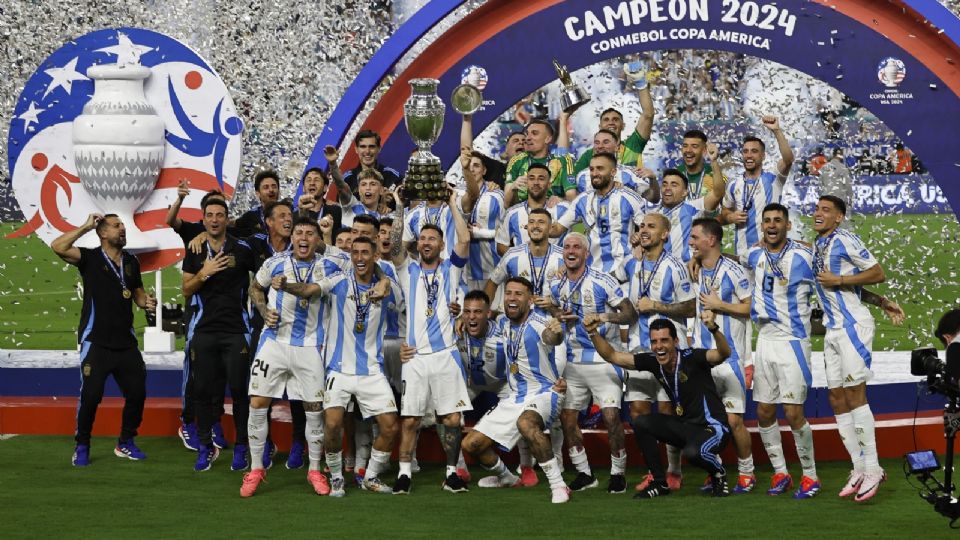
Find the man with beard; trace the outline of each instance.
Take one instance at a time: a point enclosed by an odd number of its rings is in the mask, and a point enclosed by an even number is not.
[[[468,213],[468,223],[471,233],[470,254],[464,277],[467,291],[478,290],[483,288],[489,275],[500,261],[500,254],[497,249],[495,236],[505,210],[502,190],[489,188],[485,179],[487,170],[482,161],[482,154],[471,152],[468,166],[474,179],[480,181],[479,190],[468,190],[462,200],[463,211]],[[498,304],[499,297],[490,296],[491,300]]]
[[[381,139],[379,134],[370,130],[361,130],[354,139],[354,147],[359,160],[358,166],[346,173],[344,178],[349,187],[349,191],[358,191],[360,173],[364,171],[373,171],[378,173],[382,179],[381,184],[384,188],[389,188],[403,184],[402,176],[398,171],[379,162],[379,155],[381,151]],[[342,189],[338,185],[338,190]]]
[[[688,197],[695,199],[705,196],[713,190],[712,184],[721,175],[713,173],[713,165],[704,161],[704,155],[707,149],[708,138],[702,130],[694,129],[684,133],[681,146],[681,161],[675,166],[688,181]]]
[[[574,492],[594,487],[599,484],[591,472],[578,423],[578,412],[595,401],[600,405],[611,452],[611,474],[607,489],[611,493],[622,493],[626,490],[625,470],[626,456],[623,425],[620,420],[620,406],[624,376],[622,370],[601,362],[583,325],[584,316],[597,315],[605,324],[600,331],[616,335],[619,325],[631,324],[636,318],[636,312],[620,286],[612,276],[587,265],[589,241],[583,234],[573,232],[567,235],[563,246],[564,272],[549,282],[550,309],[553,316],[566,323],[567,364],[562,375],[568,381],[561,418],[571,461],[579,472],[570,487]],[[606,158],[597,155],[591,165]]]
[[[651,373],[668,393],[676,415],[642,415],[633,420],[635,437],[654,480],[643,490],[636,494],[635,498],[643,499],[669,495],[671,491],[667,484],[657,441],[682,448],[685,459],[708,471],[711,479],[711,492],[715,498],[729,495],[725,472],[719,454],[729,440],[730,432],[725,420],[724,409],[711,375],[712,368],[722,364],[731,352],[713,313],[708,310],[701,315],[702,322],[711,333],[717,345],[716,349],[680,349],[677,330],[669,320],[661,319],[651,324],[651,352],[639,353],[616,352],[599,331],[600,321],[596,318],[589,318],[586,327],[600,357],[618,367]]]
[[[651,135],[655,114],[655,110],[645,71],[632,76],[636,82],[641,110],[641,115],[633,131],[624,141],[620,143],[625,125],[622,113],[614,108],[608,108],[600,114],[599,130],[607,130],[615,135],[618,143],[615,154],[617,161],[625,166],[643,167],[642,158],[642,153]],[[587,150],[577,161],[574,168],[575,175],[587,169],[596,151]]]
[[[441,440],[447,462],[444,490],[456,493],[467,491],[467,485],[456,473],[461,443],[461,411],[471,410],[463,362],[456,345],[454,318],[449,306],[456,296],[462,272],[469,253],[470,232],[461,212],[452,212],[457,242],[449,259],[444,259],[445,248],[443,231],[434,223],[425,223],[419,230],[417,241],[418,260],[409,260],[401,238],[403,229],[395,225],[391,233],[391,255],[407,305],[407,335],[405,345],[414,350],[402,367],[401,436],[399,451],[399,474],[393,489],[395,494],[408,494],[411,488],[412,461],[418,430],[422,417],[429,412],[436,411],[438,422],[445,426]],[[404,211],[401,205],[398,209],[397,222],[403,222]],[[450,202],[455,205],[454,194]]]
[[[549,199],[550,172],[546,165],[534,163],[530,166],[526,175],[515,182],[507,185],[505,198],[510,201],[511,195],[511,190],[522,189],[527,190],[528,197],[524,203],[514,205],[507,211],[496,233],[497,251],[502,257],[511,246],[520,246],[530,241],[527,228],[529,213],[535,209],[546,209],[554,221],[569,211],[569,204],[560,200],[556,205],[548,205]],[[561,237],[557,242],[563,242]]]
[[[395,393],[399,395],[402,389],[401,384],[402,378],[401,374],[400,347],[403,341],[402,337],[406,334],[405,306],[403,310],[388,309],[387,322],[384,339],[384,371]],[[391,232],[395,224],[392,217],[384,217],[379,222],[377,239],[381,266],[387,274],[396,279],[396,271],[390,259],[391,241]]]
[[[646,199],[654,203],[659,200],[659,187],[655,179],[655,173],[647,169],[634,170],[624,165],[618,158],[618,165],[614,178],[620,185],[636,192]],[[595,134],[592,149],[589,153],[591,156],[600,153],[608,153],[617,155],[618,149],[622,147],[618,135],[607,129],[601,129]],[[584,166],[578,173],[576,177],[577,192],[582,193],[593,189],[590,180],[590,174],[588,166]]]
[[[551,450],[550,440],[544,433],[545,428],[553,423],[559,411],[561,398],[554,386],[560,378],[560,370],[555,359],[554,347],[563,341],[563,327],[555,317],[548,319],[531,311],[532,284],[522,277],[508,278],[505,288],[505,315],[501,315],[496,322],[498,331],[505,343],[508,372],[509,395],[502,398],[494,409],[483,417],[464,441],[464,449],[494,474],[492,483],[498,486],[512,486],[520,483],[520,479],[511,473],[493,449],[495,443],[509,450],[522,438],[527,440],[550,483],[553,503],[563,503],[569,501],[569,490],[563,481],[559,465]]]
[[[144,291],[139,263],[136,257],[122,250],[126,244],[125,225],[115,214],[90,214],[82,226],[60,236],[51,243],[51,248],[62,260],[77,267],[83,282],[83,302],[78,333],[79,338],[82,381],[77,414],[76,445],[72,460],[73,466],[84,467],[90,464],[90,439],[98,406],[102,398],[107,377],[112,374],[125,399],[120,434],[114,453],[118,457],[142,461],[147,457],[133,441],[142,420],[146,391],[146,370],[133,328],[133,304],[147,311],[156,310],[156,299]],[[101,244],[98,249],[78,248],[72,245],[90,230],[95,230]]]
[[[639,224],[649,207],[647,202],[634,192],[614,185],[613,175],[617,166],[616,157],[608,153],[594,155],[590,163],[591,184],[595,190],[579,195],[572,205],[572,210],[559,218],[551,227],[551,237],[559,237],[572,227],[575,222],[581,222],[589,230],[591,249],[589,264],[600,268],[605,272],[610,272],[621,265],[630,253],[630,240],[635,224]]]
[[[843,200],[833,195],[820,196],[813,217],[813,227],[817,234],[813,267],[816,274],[816,291],[824,311],[824,324],[827,330],[824,340],[824,359],[830,405],[836,415],[838,430],[853,462],[853,468],[846,484],[839,495],[843,497],[855,495],[855,502],[864,502],[874,497],[886,476],[878,462],[874,416],[867,401],[866,383],[873,376],[870,370],[872,341],[874,334],[874,318],[864,303],[871,303],[881,308],[896,325],[902,322],[904,314],[899,305],[861,287],[881,283],[886,279],[883,269],[857,235],[841,228],[847,209]]]
[[[278,201],[280,192],[279,183],[279,174],[272,170],[265,170],[256,174],[254,184],[256,194],[260,204],[241,215],[235,222],[235,234],[240,238],[244,238],[259,232],[266,232],[267,228],[264,211],[267,204]]]
[[[513,156],[507,165],[507,174],[505,182],[507,187],[505,200],[508,207],[517,202],[524,202],[527,198],[527,192],[520,187],[515,190],[509,190],[509,185],[517,181],[525,175],[533,164],[541,164],[547,167],[550,174],[550,194],[557,197],[572,200],[576,197],[577,193],[572,174],[573,165],[569,155],[555,155],[549,152],[550,145],[554,140],[555,135],[553,127],[548,120],[534,119],[527,124],[524,130],[524,151]]]
[[[195,387],[198,433],[201,443],[195,467],[196,471],[207,471],[219,454],[219,449],[212,445],[211,430],[224,386],[229,384],[233,405],[233,414],[236,431],[235,454],[245,455],[247,448],[247,426],[248,408],[247,381],[251,328],[246,304],[249,286],[249,275],[256,269],[253,255],[246,241],[236,239],[226,233],[228,210],[225,201],[210,198],[203,207],[203,220],[207,237],[202,254],[187,252],[183,264],[183,296],[195,295],[196,309],[192,319],[191,362]]]
[[[725,363],[712,369],[712,374],[717,390],[725,409],[738,460],[738,480],[732,492],[736,494],[752,491],[756,482],[752,456],[750,435],[743,423],[746,403],[746,389],[751,385],[753,369],[750,357],[748,321],[753,290],[746,270],[731,259],[723,257],[721,251],[723,232],[721,225],[714,218],[701,218],[694,221],[689,241],[692,254],[699,268],[697,283],[699,287],[696,305],[698,317],[708,310],[715,314],[715,321],[721,328],[730,349],[730,355]],[[712,335],[704,325],[697,325],[693,332],[695,348],[713,349],[715,345]],[[745,374],[746,365],[751,366]]]
[[[723,204],[722,223],[734,223],[737,231],[734,240],[736,255],[743,260],[748,250],[759,242],[762,228],[760,212],[766,205],[781,202],[782,191],[794,159],[794,155],[776,117],[772,116],[764,116],[761,121],[766,128],[773,132],[776,138],[781,157],[777,164],[777,174],[762,171],[765,157],[765,143],[757,137],[749,136],[745,138],[741,148],[741,152],[744,169],[744,177],[732,180],[727,184]]]

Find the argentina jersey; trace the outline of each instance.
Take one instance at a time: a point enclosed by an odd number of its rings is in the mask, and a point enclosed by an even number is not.
[[[614,175],[613,180],[620,183],[621,186],[632,190],[641,195],[649,189],[649,180],[639,176],[630,168],[618,165],[617,171]],[[576,180],[577,189],[578,193],[593,191],[589,169],[585,169],[577,175]]]
[[[506,315],[500,315],[496,322],[505,345],[508,376],[507,380],[510,388],[510,396],[506,398],[521,404],[527,397],[550,391],[560,375],[555,356],[554,347],[543,343],[542,336],[547,320],[542,316],[530,311],[526,321],[518,325],[513,324]]]
[[[785,176],[764,171],[757,179],[748,179],[742,176],[729,182],[726,188],[722,204],[726,208],[732,211],[745,211],[747,215],[747,221],[743,224],[736,225],[736,234],[734,238],[735,251],[742,261],[748,250],[760,241],[760,234],[761,214],[764,207],[768,204],[781,201],[783,186],[786,180]]]
[[[665,249],[685,263],[691,259],[691,252],[688,243],[694,220],[704,216],[704,198],[688,199],[680,204],[670,208],[660,205],[649,211],[663,214],[672,223]]]
[[[703,309],[699,296],[714,291],[724,303],[739,304],[745,299],[751,298],[753,291],[749,276],[744,268],[732,260],[721,256],[715,268],[711,269],[701,267],[699,275],[699,288],[696,301],[697,327],[693,334],[695,348],[714,349],[716,345],[713,336],[698,319]],[[731,348],[731,356],[726,360],[734,366],[734,373],[740,374],[744,362],[749,358],[748,328],[746,318],[735,317],[731,315],[717,312],[716,321]]]
[[[389,304],[402,307],[402,297],[399,291],[399,284],[392,280],[389,294],[380,301],[374,302],[368,297],[377,280],[365,285],[358,282],[353,274],[337,273],[320,280],[318,284],[323,294],[327,309],[331,315],[326,333],[324,351],[327,370],[352,375],[383,374],[383,338],[385,331]]]
[[[481,338],[476,338],[466,333],[457,341],[462,357],[468,360],[467,369],[468,384],[473,387],[478,388],[490,387],[506,381],[506,372],[507,368],[504,342],[497,326],[492,321],[488,321],[486,335]]]
[[[685,266],[681,260],[664,250],[656,261],[640,260],[632,257],[614,271],[617,279],[625,283],[626,296],[634,306],[642,297],[666,304],[674,304],[692,300],[696,295]],[[680,349],[686,349],[686,319],[682,317],[668,317],[656,312],[638,313],[638,321],[630,326],[628,347],[631,352],[649,351],[651,347],[649,326],[655,320],[662,318],[668,319],[675,325],[680,341]]]
[[[415,347],[420,354],[429,354],[442,351],[456,346],[453,324],[455,319],[450,312],[448,305],[455,300],[458,287],[466,260],[453,253],[451,259],[442,259],[435,270],[423,270],[419,261],[408,259],[396,269],[406,301],[407,321],[406,341],[408,345]]]
[[[471,238],[466,276],[467,279],[478,281],[486,280],[494,268],[501,259],[496,247],[495,237],[502,217],[504,206],[503,193],[498,190],[490,190],[484,185],[467,221],[471,229]]]
[[[455,225],[451,211],[459,211],[450,208],[448,204],[443,203],[438,207],[429,207],[425,203],[421,203],[405,217],[402,239],[404,245],[419,238],[420,231],[425,224],[430,223],[438,226],[443,232],[443,239],[445,248],[444,253],[447,258],[451,257],[456,241]]]
[[[814,293],[814,275],[812,267],[813,253],[808,247],[788,239],[780,253],[770,253],[762,246],[753,247],[748,252],[744,267],[752,273],[753,291],[751,317],[759,326],[758,334],[772,340],[810,339],[810,300]]]
[[[506,246],[520,246],[529,242],[529,236],[526,229],[530,209],[526,201],[509,208],[496,233],[496,244]],[[550,214],[553,222],[556,222],[569,212],[571,206],[565,202],[560,202],[552,208],[546,208]],[[562,244],[563,235],[559,238],[549,240],[553,243]]]
[[[385,334],[384,338],[398,338],[405,334],[406,326],[405,306],[403,302],[398,303],[392,302],[387,302],[387,316]],[[395,267],[392,262],[379,259],[378,264],[386,275],[399,283],[399,278]],[[399,290],[400,299],[404,300],[402,290]]]
[[[605,362],[597,353],[582,323],[583,317],[588,314],[600,314],[614,311],[627,298],[623,290],[614,278],[609,274],[587,267],[580,279],[570,282],[565,273],[561,278],[553,277],[549,283],[549,294],[552,302],[564,311],[570,311],[579,317],[580,321],[568,324],[565,336],[567,347],[567,362],[581,364],[600,363]],[[619,330],[617,325],[604,323],[597,330],[609,340],[616,338]]]
[[[528,279],[533,285],[535,296],[544,296],[546,285],[564,268],[562,248],[554,244],[548,246],[547,254],[543,257],[535,257],[531,252],[529,243],[509,249],[491,274],[489,279],[498,286],[502,286],[510,277],[522,277]]]
[[[342,207],[341,227],[348,228],[352,227],[355,217],[361,215],[369,215],[379,220],[383,216],[376,210],[370,210],[359,201],[356,196],[352,196],[350,202]]]
[[[266,306],[277,311],[280,317],[276,327],[263,327],[259,347],[268,339],[293,346],[318,347],[322,344],[322,325],[324,317],[322,302],[318,299],[307,299],[282,291],[274,290],[271,285],[274,276],[285,275],[289,283],[316,283],[324,276],[321,261],[317,258],[311,261],[302,261],[294,259],[290,253],[280,253],[266,260],[257,273],[255,278],[260,288],[269,289]]]
[[[573,210],[557,220],[568,231],[574,223],[580,221],[588,229],[590,241],[590,258],[588,264],[605,272],[611,272],[629,256],[631,251],[629,239],[635,228],[640,223],[648,208],[647,203],[634,192],[621,188],[614,188],[604,196],[595,191],[580,194],[573,202]]]
[[[825,270],[837,276],[854,276],[879,264],[859,237],[855,234],[838,228],[835,232],[825,238],[817,238],[815,246],[814,267],[816,273]],[[824,287],[817,281],[815,285],[824,313],[824,326],[829,329],[839,329],[857,324],[869,326],[874,326],[874,319],[868,308],[864,306],[860,298],[862,288],[853,286],[835,287]]]

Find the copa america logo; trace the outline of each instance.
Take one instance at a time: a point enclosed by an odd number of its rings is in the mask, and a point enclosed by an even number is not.
[[[488,82],[488,76],[485,68],[477,65],[472,65],[465,67],[461,74],[461,84],[469,84],[475,87],[479,90],[484,90]]]
[[[905,79],[906,73],[906,68],[904,62],[894,57],[887,57],[880,61],[877,68],[878,80],[888,88],[893,88],[898,86]]]
[[[8,145],[9,166],[15,196],[28,223],[9,236],[13,238],[35,232],[48,244],[62,233],[76,228],[91,213],[117,213],[126,224],[128,249],[137,252],[144,271],[159,269],[183,258],[181,239],[164,222],[168,206],[175,198],[179,180],[189,180],[193,192],[183,203],[183,217],[199,219],[199,201],[205,191],[217,188],[232,198],[239,174],[243,125],[224,82],[203,58],[181,42],[150,30],[122,28],[94,31],[63,45],[43,62],[28,81],[18,99],[10,125]],[[81,240],[81,245],[99,245],[92,231]]]

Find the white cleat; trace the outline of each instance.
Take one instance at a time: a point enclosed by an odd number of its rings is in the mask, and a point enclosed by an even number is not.
[[[500,476],[489,476],[482,478],[478,482],[478,487],[483,488],[503,488],[516,487],[521,485],[520,478],[514,475],[509,476],[505,481],[501,481]]]
[[[853,470],[849,473],[848,479],[846,483],[839,493],[839,497],[847,497],[857,494],[860,486],[864,478],[864,473]]]
[[[569,501],[571,492],[569,488],[564,486],[551,489],[552,496],[551,497],[551,502],[554,504],[560,504],[565,503]]]

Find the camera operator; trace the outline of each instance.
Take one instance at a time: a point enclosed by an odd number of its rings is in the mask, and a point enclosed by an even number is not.
[[[947,347],[947,365],[950,366],[950,360],[954,358],[954,362],[960,362],[960,309],[952,309],[944,314],[939,320],[935,333],[936,337]]]

